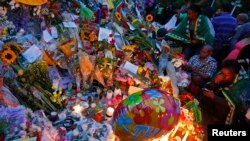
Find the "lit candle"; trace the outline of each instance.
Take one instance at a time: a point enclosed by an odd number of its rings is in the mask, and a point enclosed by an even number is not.
[[[112,117],[114,112],[114,108],[110,107],[108,107],[106,113],[106,114],[108,117]]]
[[[79,105],[76,105],[72,108],[74,109],[74,113],[78,114],[76,115],[81,115],[83,110],[83,107],[82,106],[78,104]]]
[[[178,123],[173,132],[171,136],[172,138],[174,136],[178,129],[181,123]]]
[[[187,130],[183,138],[182,137],[182,141],[186,141],[187,137],[188,137],[189,133]]]
[[[113,95],[113,92],[110,90],[107,91],[107,96],[106,97],[107,99],[111,99]]]
[[[114,97],[118,96],[116,95],[121,95],[121,90],[119,89],[115,89],[114,92]]]

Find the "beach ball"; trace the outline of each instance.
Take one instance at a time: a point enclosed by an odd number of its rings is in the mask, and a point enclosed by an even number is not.
[[[179,101],[170,94],[164,91],[157,89],[147,89],[133,94],[132,94],[125,99],[119,104],[115,110],[112,121],[112,127],[115,134],[119,137],[121,141],[142,141],[149,140],[161,137],[161,136],[165,135],[174,128],[178,121],[180,112],[180,105]]]

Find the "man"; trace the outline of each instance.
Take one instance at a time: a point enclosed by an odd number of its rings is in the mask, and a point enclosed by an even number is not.
[[[249,80],[245,79],[238,80],[238,75],[240,68],[238,62],[234,60],[227,60],[222,63],[222,66],[220,71],[211,82],[207,84],[203,91],[204,96],[201,102],[204,110],[210,111],[210,116],[214,118],[214,123],[221,124],[238,124],[240,120],[240,117],[245,117],[243,116],[242,115],[242,111],[246,111],[242,108],[241,103],[241,97],[245,92],[247,89],[249,85]]]
[[[220,15],[213,18],[212,23],[214,27],[215,32],[214,49],[214,57],[218,60],[216,61],[220,61],[225,58],[229,50],[229,46],[228,48],[230,38],[234,35],[236,26],[237,26],[237,20],[231,14],[230,16],[231,6],[230,4],[224,4],[223,6],[222,4],[221,10],[220,8],[221,12]]]
[[[194,94],[199,94],[200,90],[201,85],[202,86],[213,76],[217,69],[217,63],[215,59],[211,57],[212,52],[213,50],[212,46],[208,45],[204,45],[201,50],[200,53],[200,55],[195,55],[192,57],[190,59],[187,65],[184,65],[183,68],[189,71],[191,71],[191,83],[189,89],[190,87],[190,92]]]

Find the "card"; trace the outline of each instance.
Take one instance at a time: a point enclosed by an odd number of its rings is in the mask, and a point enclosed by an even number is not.
[[[33,45],[27,49],[23,54],[22,52],[22,56],[30,63],[33,63],[35,61],[42,55],[42,51],[35,45]]]
[[[71,28],[77,28],[77,26],[75,22],[63,22],[64,27]]]
[[[51,26],[51,36],[54,38],[58,38],[58,33],[57,28],[53,26],[52,28]]]
[[[46,30],[44,30],[43,33],[43,38],[45,42],[48,42],[53,39],[53,38],[50,33]]]
[[[126,62],[123,67],[124,70],[125,68],[125,70],[130,72],[134,74],[137,74],[138,66],[135,65],[127,61]]]
[[[98,41],[108,40],[109,39],[109,35],[112,34],[112,30],[111,30],[104,28],[100,28],[99,30]]]

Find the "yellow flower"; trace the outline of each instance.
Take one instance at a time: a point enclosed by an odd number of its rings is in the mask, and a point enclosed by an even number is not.
[[[11,50],[15,52],[16,53],[20,53],[22,50],[19,44],[15,43],[7,43],[9,44],[4,44],[2,48],[4,49],[2,50]]]
[[[16,56],[15,52],[9,49],[8,50],[4,50],[1,54],[1,58],[3,62],[6,62],[7,64],[11,64],[16,61]]]
[[[89,41],[92,42],[97,41],[97,37],[95,33],[91,33],[89,36]]]
[[[115,12],[115,15],[118,21],[121,21],[122,17],[120,13],[119,12]]]
[[[24,73],[25,72],[21,69],[19,70],[18,71],[18,76],[22,76]]]
[[[154,18],[152,14],[148,14],[146,17],[146,21],[149,22],[153,21]]]
[[[88,40],[88,39],[85,32],[83,30],[81,33],[81,40],[83,41],[84,40]]]

